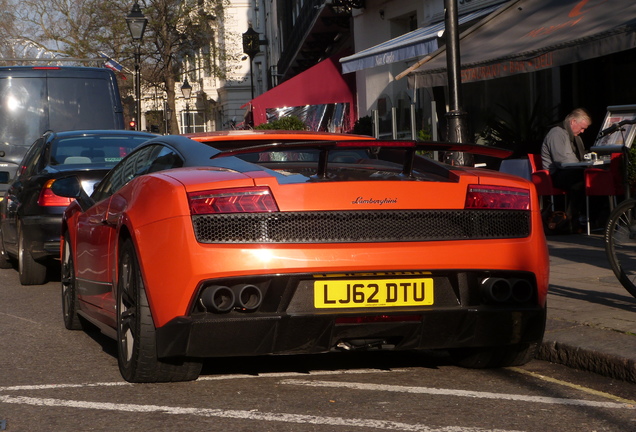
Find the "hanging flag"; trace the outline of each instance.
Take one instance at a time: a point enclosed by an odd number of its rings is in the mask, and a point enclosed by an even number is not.
[[[103,53],[101,51],[99,54],[106,59],[104,66],[116,72],[120,73],[121,78],[125,80],[126,79],[127,79],[125,75],[122,71],[124,70],[124,66],[120,64]]]

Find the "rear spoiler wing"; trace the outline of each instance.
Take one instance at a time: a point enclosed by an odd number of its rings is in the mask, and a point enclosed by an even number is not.
[[[334,150],[367,148],[376,151],[385,149],[406,151],[402,174],[408,177],[412,176],[414,158],[417,151],[463,152],[504,159],[512,155],[512,151],[495,147],[473,144],[438,142],[422,142],[406,140],[402,141],[351,140],[349,141],[316,141],[281,143],[271,143],[225,150],[214,155],[209,159],[270,151],[281,151],[297,149],[313,149],[320,150],[317,177],[322,177],[326,176],[329,151]]]

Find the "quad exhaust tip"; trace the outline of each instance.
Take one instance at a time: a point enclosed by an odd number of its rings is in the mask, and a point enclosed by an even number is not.
[[[490,277],[483,280],[480,287],[482,295],[487,301],[497,303],[507,303],[509,302],[524,303],[530,300],[533,295],[534,289],[531,283],[524,279],[512,278],[514,279],[494,278]]]
[[[257,310],[262,303],[263,295],[259,287],[251,284],[239,284],[231,287],[216,285],[212,285],[205,288],[201,294],[200,299],[201,303],[208,311],[216,313],[227,313],[234,309],[244,312],[251,312]]]
[[[235,297],[235,307],[240,310],[245,311],[253,311],[259,308],[262,302],[262,292],[257,286],[250,284],[239,284],[232,287]]]
[[[217,313],[225,313],[230,311],[233,309],[235,301],[235,296],[233,291],[229,287],[216,285],[212,285],[204,289],[200,298],[203,305],[207,310]]]

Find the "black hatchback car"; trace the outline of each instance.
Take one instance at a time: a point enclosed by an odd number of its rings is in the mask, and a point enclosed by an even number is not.
[[[123,130],[82,130],[64,132],[47,132],[33,143],[22,160],[15,178],[0,203],[0,268],[10,268],[16,260],[20,281],[23,285],[35,285],[46,283],[48,264],[59,258],[61,217],[70,200],[56,195],[50,189],[57,178],[71,174],[78,175],[86,191],[90,191],[118,161],[139,145],[156,135],[151,133]]]

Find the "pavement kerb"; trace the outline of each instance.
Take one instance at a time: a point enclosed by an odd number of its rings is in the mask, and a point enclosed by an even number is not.
[[[550,284],[548,293],[547,324],[543,342],[536,358],[613,378],[636,383],[636,300],[620,284],[612,272],[605,254],[604,238],[600,235],[563,235],[547,237],[550,256]]]
[[[636,336],[621,333],[613,331],[594,328],[585,325],[549,320],[543,342],[537,355],[537,359],[565,365],[572,368],[591,372],[615,379],[636,383]]]

